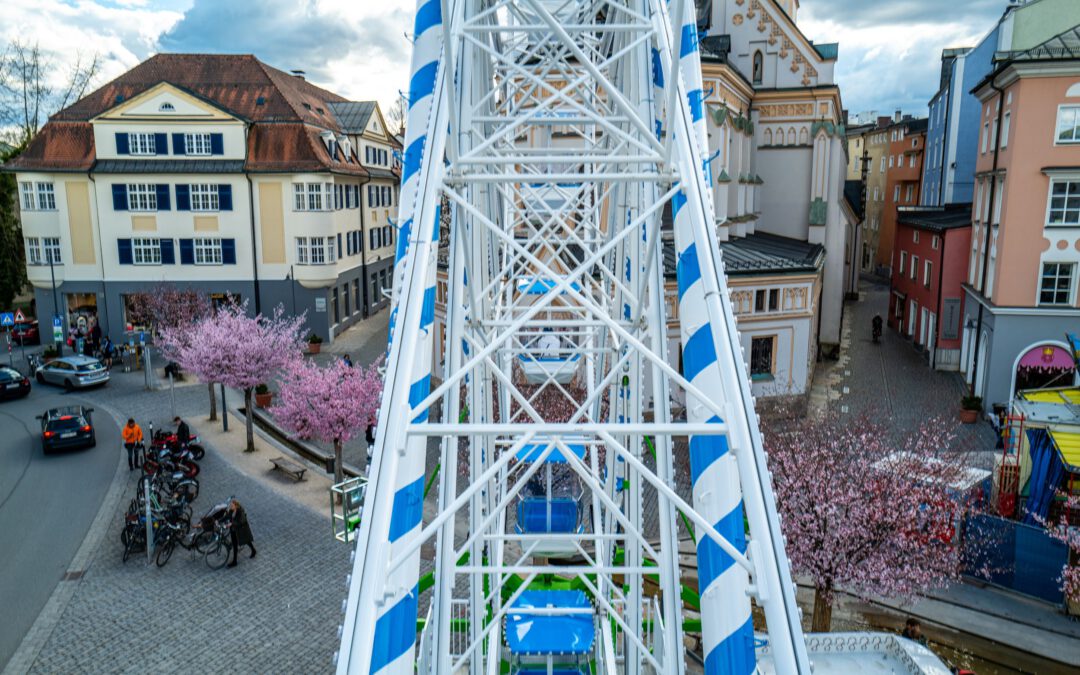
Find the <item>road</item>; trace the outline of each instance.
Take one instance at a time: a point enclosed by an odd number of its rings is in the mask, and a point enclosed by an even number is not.
[[[98,447],[44,455],[41,448],[39,423],[35,416],[52,407],[81,404],[93,408],[92,397],[78,392],[67,395],[53,386],[34,384],[30,395],[23,399],[0,402],[0,568],[0,607],[4,608],[3,628],[0,632],[0,669],[11,657],[44,606],[74,557],[100,507],[114,475],[120,450],[120,432],[113,418],[102,410],[92,416]]]

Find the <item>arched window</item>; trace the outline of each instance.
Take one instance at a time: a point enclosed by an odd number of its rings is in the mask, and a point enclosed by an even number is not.
[[[800,130],[800,137],[799,135],[800,144],[808,144],[808,132],[805,127]]]
[[[770,129],[765,129],[763,137],[764,145],[772,145],[773,141],[773,135]]]
[[[173,104],[169,102],[165,102],[159,105],[159,112],[174,112],[175,108]]]
[[[796,145],[796,133],[794,127],[790,127],[788,131],[787,137],[788,141],[788,145]]]
[[[762,82],[763,74],[763,56],[760,50],[754,52],[752,70],[752,83],[759,86]]]

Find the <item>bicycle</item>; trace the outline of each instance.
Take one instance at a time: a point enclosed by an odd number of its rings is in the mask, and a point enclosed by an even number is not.
[[[176,523],[178,524],[167,523],[165,535],[154,561],[159,568],[166,565],[176,547],[179,546],[186,550],[205,555],[209,546],[214,540],[214,533],[203,530],[198,523],[195,527],[198,532],[191,532],[190,524]]]
[[[231,534],[232,522],[228,519],[221,519],[214,522],[212,539],[206,543],[204,557],[207,566],[215,570],[220,569],[226,565],[232,551]]]

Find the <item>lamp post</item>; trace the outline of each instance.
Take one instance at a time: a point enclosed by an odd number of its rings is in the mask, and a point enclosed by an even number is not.
[[[60,316],[57,294],[57,288],[55,280],[54,261],[52,251],[46,247],[45,252],[49,263],[53,298],[54,304],[54,317]],[[58,357],[62,355],[63,340],[61,336],[61,340],[55,342]],[[40,334],[40,323],[39,325],[39,336]]]

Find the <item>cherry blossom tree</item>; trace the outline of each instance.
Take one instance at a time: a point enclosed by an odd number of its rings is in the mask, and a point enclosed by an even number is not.
[[[182,329],[191,327],[211,313],[211,305],[207,296],[189,287],[182,288],[175,284],[164,282],[155,286],[151,291],[132,294],[128,302],[128,319],[132,322],[150,326],[152,332],[160,337],[164,331],[169,330],[173,339],[169,341],[158,340],[157,344],[166,358],[181,363],[178,357],[180,340],[185,340],[189,332]],[[214,379],[207,381],[210,404],[209,421],[215,421],[217,417],[216,397],[214,391]]]
[[[301,438],[333,443],[335,458],[335,483],[341,483],[344,479],[342,460],[342,446],[365,431],[368,425],[375,423],[383,385],[382,377],[378,371],[378,362],[367,367],[350,366],[338,359],[324,369],[313,363],[300,360],[292,362],[280,381],[281,386],[275,404],[270,411],[281,425]]]
[[[943,419],[929,420],[901,441],[891,441],[888,433],[869,416],[843,418],[828,414],[824,419],[780,419],[766,430],[765,443],[793,573],[811,580],[815,589],[812,631],[829,631],[835,591],[842,590],[861,596],[906,597],[959,580],[962,553],[955,530],[965,505],[950,497],[948,488],[964,475],[966,453],[950,449],[953,424]]]
[[[246,417],[247,451],[254,451],[252,394],[256,386],[289,369],[297,361],[302,359],[301,331],[305,317],[285,318],[283,308],[279,305],[271,316],[248,316],[245,304],[224,304],[214,315],[205,317],[189,327],[166,328],[162,330],[162,341],[168,352],[173,354],[182,368],[206,382],[217,382],[243,391]]]

